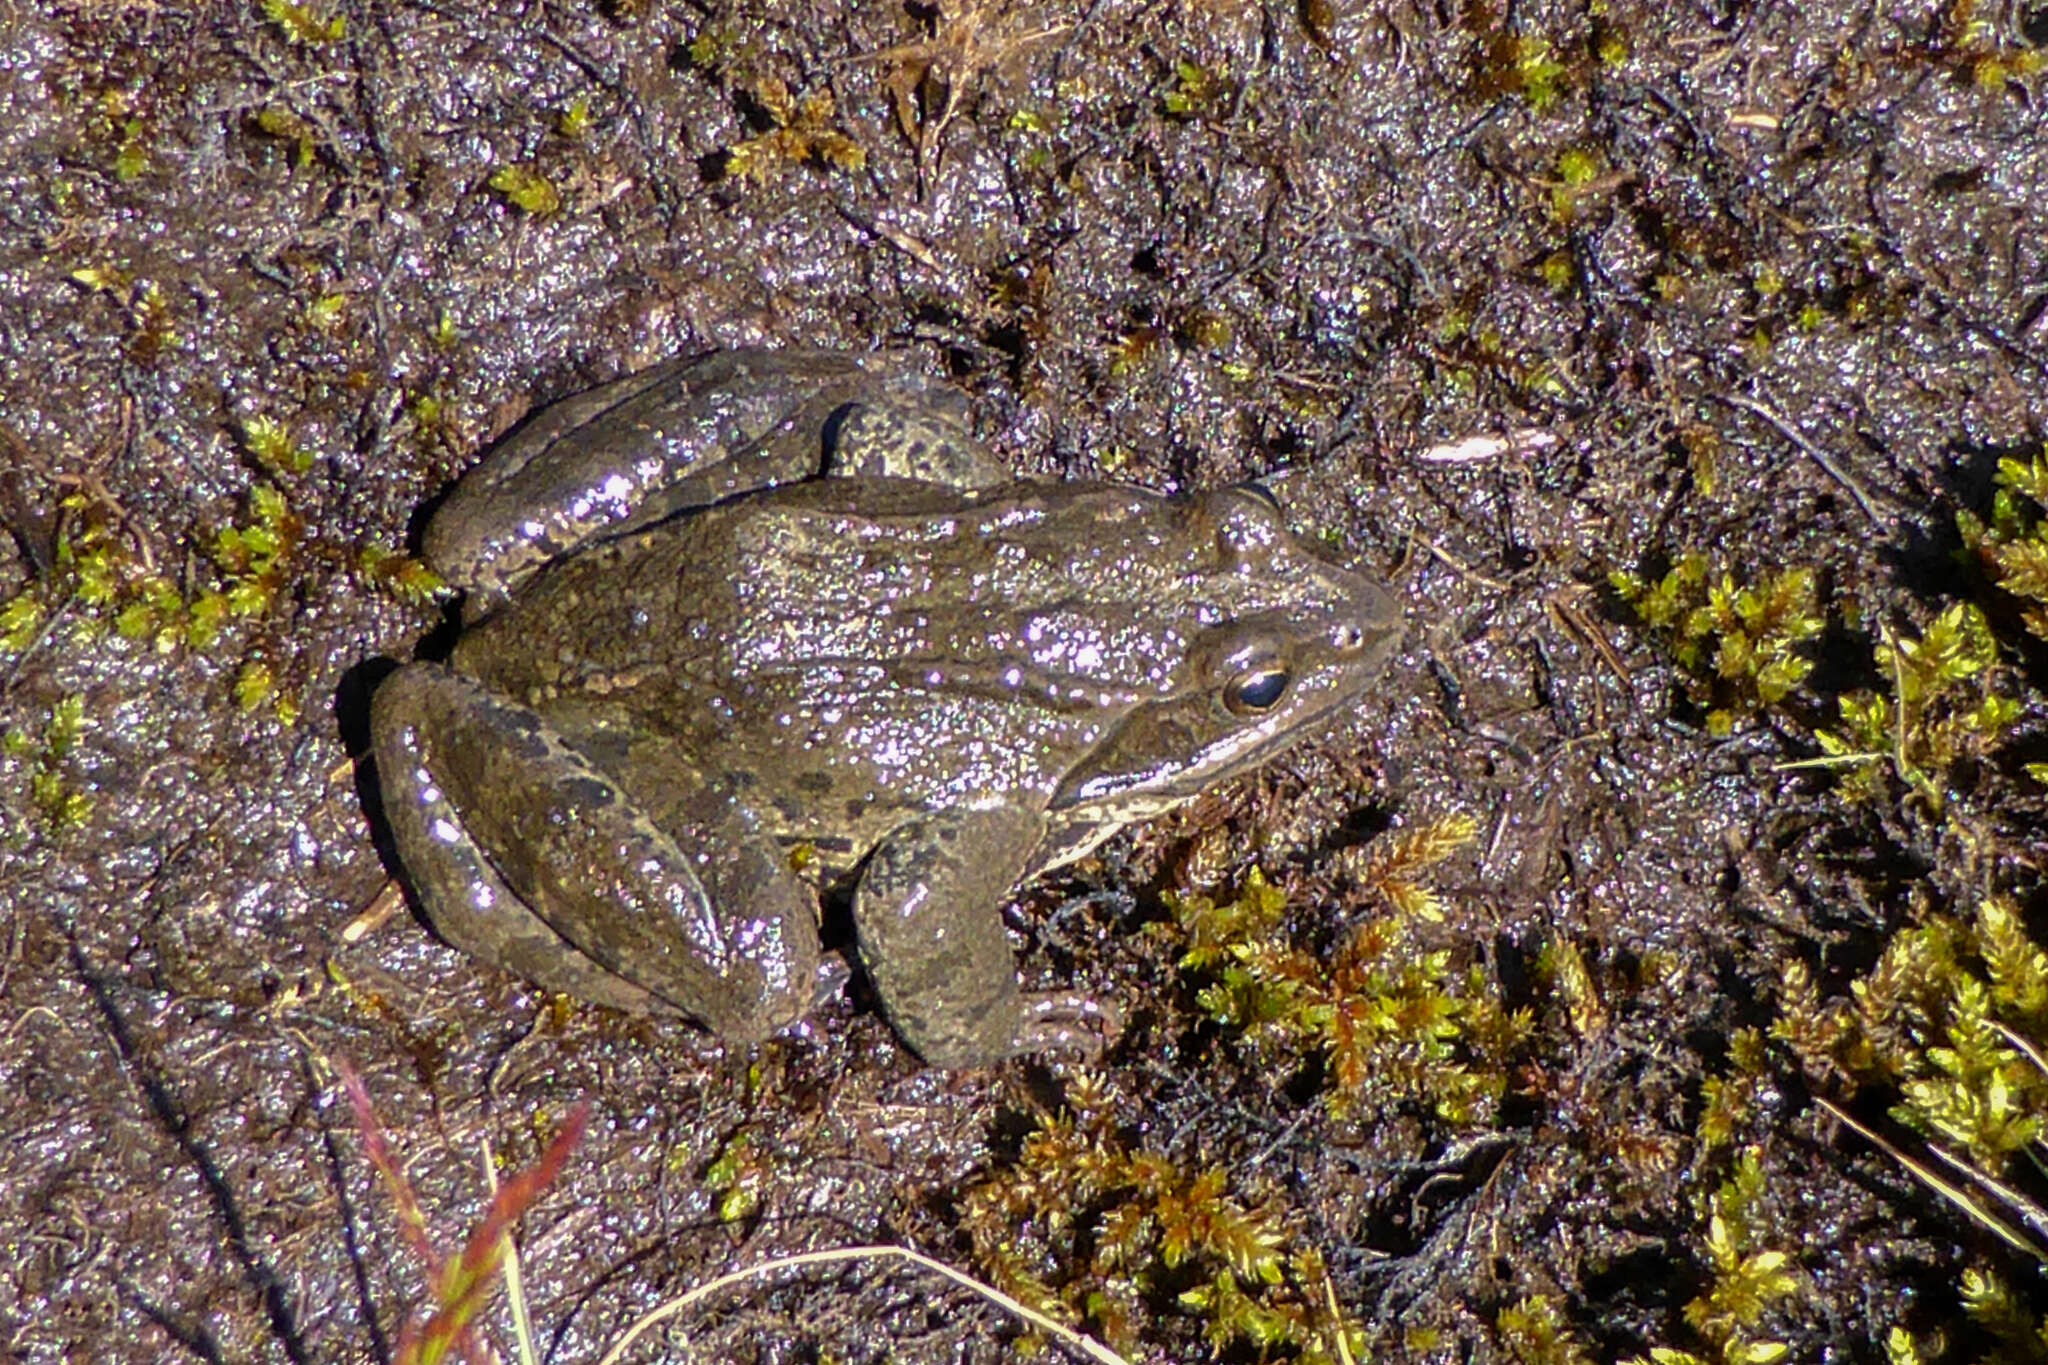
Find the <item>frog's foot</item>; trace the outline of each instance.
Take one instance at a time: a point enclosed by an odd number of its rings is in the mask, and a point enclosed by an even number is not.
[[[874,478],[887,477],[939,484],[964,491],[992,487],[1012,481],[1016,476],[973,438],[970,432],[942,414],[922,411],[897,403],[859,401],[841,410],[827,431],[827,476]]]
[[[853,966],[844,953],[837,949],[822,954],[819,960],[813,986],[812,1007],[816,1008],[830,1004],[843,994],[854,973]]]
[[[1025,992],[1011,1054],[1026,1055],[1042,1051],[1074,1049],[1090,1064],[1099,1061],[1107,1047],[1117,1039],[1122,1029],[1122,1015],[1113,1003],[1086,992],[1073,991]]]

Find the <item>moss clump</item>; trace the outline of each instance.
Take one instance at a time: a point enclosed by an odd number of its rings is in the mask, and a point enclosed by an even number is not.
[[[1755,1028],[1740,1028],[1730,1035],[1727,1054],[1728,1068],[1721,1074],[1708,1077],[1702,1082],[1702,1104],[1696,1130],[1702,1148],[1710,1151],[1731,1142],[1737,1133],[1757,1115],[1759,1095],[1770,1079],[1769,1057],[1763,1034]]]
[[[1731,733],[1739,721],[1781,701],[1809,676],[1815,664],[1800,648],[1825,629],[1812,568],[1797,567],[1767,572],[1745,586],[1727,569],[1715,570],[1703,554],[1687,553],[1654,582],[1630,571],[1613,572],[1608,580],[1618,595],[1663,640],[1682,673],[1689,698],[1705,710],[1708,733],[1721,737]]]
[[[1236,107],[1241,91],[1239,83],[1220,70],[1211,70],[1192,60],[1182,59],[1174,63],[1174,81],[1162,98],[1162,110],[1168,116],[1179,120],[1220,119]]]
[[[967,1191],[963,1217],[980,1263],[999,1287],[1050,1317],[1091,1323],[1112,1346],[1128,1347],[1176,1313],[1201,1319],[1203,1335],[1219,1353],[1243,1342],[1263,1359],[1334,1365],[1340,1358],[1363,1359],[1363,1335],[1346,1318],[1332,1317],[1328,1275],[1320,1255],[1312,1249],[1286,1251],[1289,1231],[1271,1203],[1248,1202],[1233,1190],[1231,1177],[1222,1166],[1191,1167],[1164,1153],[1133,1146],[1116,1121],[1105,1081],[1086,1074],[1069,1085],[1061,1113],[1040,1113],[1013,1163]]]
[[[1969,1268],[1960,1277],[1959,1292],[1966,1323],[1989,1339],[1993,1349],[1977,1357],[1982,1365],[2021,1365],[2042,1360],[2048,1349],[2048,1323],[2032,1311],[2001,1277],[1985,1269]],[[1893,1328],[1886,1341],[1886,1356],[1891,1365],[1920,1365],[1949,1355],[1939,1337],[1931,1343],[1931,1354],[1923,1354],[1920,1343],[1904,1328]]]
[[[291,146],[291,159],[293,167],[302,170],[312,163],[317,151],[316,133],[312,123],[282,104],[268,104],[257,111],[248,121],[255,132]]]
[[[1961,1148],[1979,1168],[1997,1175],[2039,1135],[2048,1103],[2048,1080],[2033,1042],[2048,1029],[2048,953],[2026,933],[2015,905],[2001,896],[1986,896],[1968,919],[1940,913],[1894,934],[1873,970],[1851,985],[1849,996],[1822,1001],[1808,967],[1796,961],[1785,968],[1780,980],[1780,1016],[1772,1029],[1815,1074],[1842,1078],[1852,1087],[1877,1086],[1894,1098],[1892,1117],[1932,1140]]]
[[[271,473],[301,474],[310,468],[313,454],[297,444],[286,424],[268,416],[257,415],[243,420],[241,431],[243,446],[262,468]]]
[[[1999,461],[1997,489],[1987,518],[1966,511],[1957,515],[1958,528],[1966,548],[1991,582],[2018,602],[2024,627],[2039,639],[2048,640],[2048,515],[2048,451],[2024,463],[2010,458]]]
[[[1708,1280],[1705,1290],[1685,1305],[1684,1315],[1689,1326],[1711,1350],[1704,1355],[1666,1347],[1655,1348],[1627,1365],[1773,1365],[1789,1356],[1790,1346],[1769,1337],[1767,1329],[1779,1305],[1797,1295],[1802,1285],[1788,1253],[1762,1247],[1766,1231],[1759,1207],[1765,1178],[1755,1151],[1743,1153],[1729,1177],[1703,1201]]]
[[[1506,1354],[1521,1365],[1592,1365],[1592,1358],[1570,1328],[1568,1316],[1547,1296],[1529,1296],[1498,1313],[1495,1326]]]
[[[787,166],[815,163],[855,172],[865,166],[865,150],[854,138],[834,126],[835,104],[831,91],[823,88],[795,98],[781,79],[769,75],[756,82],[752,89],[753,101],[773,125],[769,131],[735,144],[724,151],[723,174],[727,177],[764,181]]]
[[[526,165],[516,164],[499,167],[489,178],[488,185],[513,205],[529,215],[541,217],[553,214],[561,208],[561,197],[554,184],[542,173]]]
[[[717,1213],[721,1222],[734,1223],[745,1220],[759,1208],[763,1191],[768,1186],[771,1170],[769,1159],[752,1129],[742,1128],[731,1135],[721,1146],[717,1155],[704,1170],[705,1186],[718,1195]]]
[[[316,7],[287,0],[262,0],[261,8],[266,18],[279,30],[289,43],[296,45],[318,45],[340,40],[345,34],[345,20],[341,15],[325,16]]]
[[[1363,1118],[1420,1101],[1446,1123],[1482,1123],[1506,1087],[1507,1061],[1534,1026],[1529,1010],[1508,1010],[1481,969],[1456,970],[1451,950],[1426,946],[1422,927],[1442,916],[1437,901],[1416,878],[1471,839],[1473,827],[1468,818],[1452,815],[1383,838],[1346,861],[1366,900],[1382,903],[1384,912],[1360,920],[1343,933],[1333,951],[1317,952],[1313,936],[1288,929],[1286,896],[1254,869],[1231,900],[1169,894],[1165,902],[1187,941],[1180,964],[1198,983],[1198,1002],[1209,1018],[1240,1036],[1270,1069],[1294,1069],[1313,1063],[1320,1065],[1326,1106],[1335,1118]]]
[[[1888,691],[1860,689],[1837,699],[1843,728],[1815,735],[1830,764],[1849,769],[1842,782],[1846,794],[1868,800],[1884,792],[1884,772],[1890,771],[1939,809],[1957,764],[1985,756],[2003,741],[2020,712],[2019,702],[1992,689],[1988,674],[1998,655],[1998,643],[1982,610],[1970,602],[1946,607],[1918,638],[1883,633],[1873,655],[1876,669],[1892,682]]]
[[[451,594],[444,581],[422,561],[412,556],[381,546],[372,544],[361,547],[357,553],[356,568],[359,576],[371,586],[411,605],[422,606]]]
[[[92,798],[76,790],[65,772],[65,760],[71,754],[84,727],[83,697],[70,693],[54,703],[39,735],[20,728],[0,733],[0,772],[26,768],[32,808],[48,830],[55,832],[82,824],[94,808]],[[20,834],[0,823],[0,842],[11,844],[20,842]],[[0,822],[7,820],[5,811],[0,809]]]
[[[1599,151],[1570,146],[1558,155],[1556,170],[1556,179],[1551,188],[1551,211],[1558,222],[1568,225],[1575,221],[1583,199],[1592,192],[1592,187],[1606,168]]]

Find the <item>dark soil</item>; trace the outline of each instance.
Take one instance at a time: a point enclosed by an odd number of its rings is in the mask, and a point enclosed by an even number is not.
[[[562,1003],[455,955],[405,912],[347,945],[340,932],[386,885],[359,773],[367,691],[438,619],[364,566],[364,547],[404,548],[421,507],[527,408],[664,357],[744,344],[903,348],[971,394],[988,441],[1020,471],[1191,489],[1267,475],[1297,521],[1397,588],[1414,627],[1385,688],[1340,732],[1023,896],[1012,919],[1027,980],[1088,986],[1120,1002],[1130,1027],[1098,1068],[1120,1144],[1227,1176],[1229,1193],[1328,1264],[1328,1288],[1371,1360],[1560,1360],[1717,1349],[1684,1311],[1714,1280],[1706,1197],[1750,1150],[1764,1173],[1756,1243],[1789,1253],[1800,1284],[1749,1331],[1805,1360],[1882,1360],[1893,1327],[1967,1351],[1957,1276],[1982,1265],[2040,1299],[2023,1257],[1976,1227],[1811,1102],[1823,1087],[1778,1051],[1727,1142],[1697,1132],[1737,1028],[1769,1029],[1783,963],[1804,960],[1838,993],[1901,925],[1994,887],[2039,904],[2040,791],[1999,760],[1944,775],[1948,805],[1849,798],[1828,770],[1797,769],[1844,688],[1875,686],[1874,632],[1918,629],[1961,592],[1954,515],[1987,506],[1996,458],[2037,453],[2048,425],[2048,89],[2034,59],[2048,11],[2020,0],[1872,5],[1203,3],[367,5],[147,4],[0,6],[0,576],[0,601],[42,614],[0,658],[0,1355],[27,1360],[384,1360],[424,1292],[335,1079],[339,1058],[360,1069],[444,1245],[481,1212],[480,1143],[522,1165],[577,1099],[592,1103],[590,1136],[522,1225],[527,1293],[547,1360],[584,1362],[658,1299],[781,1251],[891,1241],[997,1278],[970,1242],[964,1191],[1004,1172],[1081,1071],[1059,1058],[949,1075],[918,1068],[859,991],[748,1056],[695,1032]],[[1202,1015],[1161,892],[1230,889],[1255,861],[1284,888],[1304,941],[1338,933],[1345,849],[1454,810],[1477,820],[1477,841],[1431,876],[1446,917],[1422,934],[1534,1022],[1491,1101],[1459,1121],[1400,1098],[1334,1117],[1314,1063],[1284,1067]],[[670,1359],[996,1362],[1019,1350],[1015,1323],[948,1282],[892,1264],[830,1267],[737,1286],[680,1319]],[[1659,572],[1690,550],[1737,574],[1811,565],[1831,606],[1808,686],[1716,735],[1662,649],[1607,588],[1611,570]],[[1169,1258],[1144,1266],[1131,1360],[1202,1359],[1206,1318]],[[1536,1295],[1576,1346],[1543,1356],[1499,1316]],[[2011,620],[2003,655],[2027,734],[2047,716]],[[1051,1189],[1018,1225],[1020,1245],[1088,1212]],[[246,612],[182,632],[185,605],[239,584]],[[311,463],[265,460],[256,419],[275,419]],[[1324,1285],[1293,1277],[1258,1293],[1323,1313]],[[508,166],[542,177],[559,203],[520,208]],[[285,540],[273,564],[222,532],[266,526]],[[719,1158],[739,1152],[751,1198],[729,1201]],[[1034,1268],[1079,1304],[1080,1265]]]

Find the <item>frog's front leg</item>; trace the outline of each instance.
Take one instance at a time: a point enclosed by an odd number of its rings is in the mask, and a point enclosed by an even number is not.
[[[967,432],[965,395],[921,374],[900,358],[800,348],[784,350],[737,350],[660,365],[558,401],[530,417],[468,472],[437,510],[423,538],[426,560],[449,581],[471,588],[483,604],[502,599],[537,568],[595,539],[616,536],[740,494],[825,474],[881,473],[982,486],[1008,476]]]
[[[1045,830],[1042,818],[1020,809],[942,811],[917,817],[892,830],[872,855],[856,889],[854,915],[860,954],[887,1017],[918,1056],[939,1067],[967,1066],[1072,1043],[1099,1051],[1104,1031],[1114,1032],[1114,1015],[1088,996],[1075,993],[1026,994],[1021,989],[999,910]]]
[[[819,959],[814,900],[740,806],[693,775],[667,773],[659,823],[609,774],[530,709],[501,698],[438,664],[414,664],[388,678],[373,697],[371,724],[384,808],[397,848],[427,916],[450,945],[553,989],[624,1010],[680,1013],[737,1042],[762,1039],[811,1005]]]

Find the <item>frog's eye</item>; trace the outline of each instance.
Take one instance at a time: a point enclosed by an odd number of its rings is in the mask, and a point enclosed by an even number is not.
[[[1263,713],[1277,705],[1285,693],[1291,679],[1289,672],[1282,668],[1269,666],[1247,672],[1232,680],[1225,690],[1224,699],[1226,707],[1235,714],[1243,715]]]

